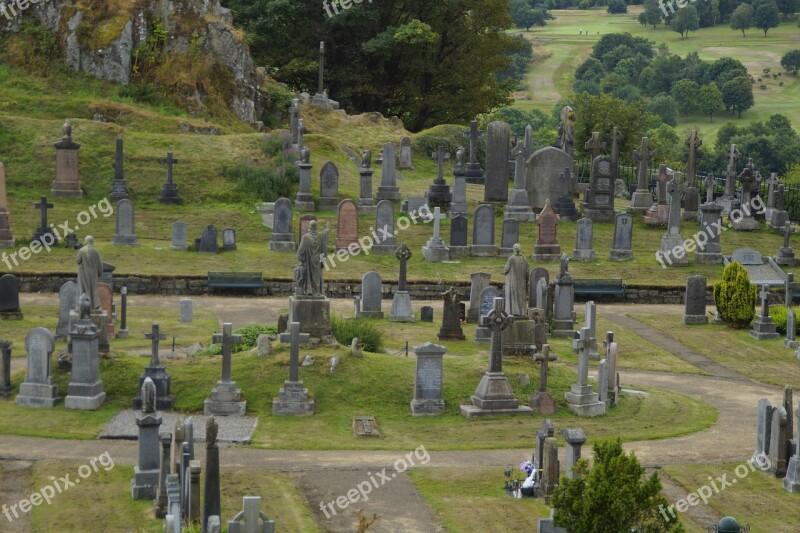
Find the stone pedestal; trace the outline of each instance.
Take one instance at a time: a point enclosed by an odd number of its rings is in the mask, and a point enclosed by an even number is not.
[[[15,399],[16,404],[28,407],[39,407],[52,408],[60,399],[58,392],[58,386],[53,381],[52,377],[48,377],[49,383],[42,383],[24,382],[20,384],[19,392]]]
[[[758,315],[752,324],[752,328],[749,332],[750,337],[758,340],[773,339],[779,338],[780,336],[777,332],[776,325],[770,316]]]
[[[104,402],[106,395],[99,372],[99,340],[102,332],[91,322],[87,320],[79,320],[70,330],[73,360],[70,381],[65,399],[65,408],[80,410],[98,410]]]
[[[173,205],[177,205],[182,204],[182,199],[179,192],[177,186],[173,183],[168,182],[163,184],[159,195],[158,202],[162,204]]]
[[[645,212],[643,220],[648,227],[652,227],[667,226],[669,215],[669,204],[656,204],[652,206]]]
[[[537,413],[546,415],[555,413],[556,407],[555,399],[547,391],[538,391],[531,395],[528,401],[528,405]]]
[[[140,390],[146,378],[150,378],[154,383],[156,388],[156,409],[160,411],[172,409],[173,405],[173,398],[170,393],[171,383],[171,377],[166,371],[164,365],[148,365],[139,379]],[[133,400],[133,407],[138,410],[142,408],[142,398],[139,396]]]
[[[800,492],[800,455],[795,454],[790,458],[785,476],[782,482],[784,489],[792,493],[796,493]]]
[[[278,397],[274,398],[272,404],[272,413],[276,416],[300,416],[313,415],[315,411],[315,401],[309,397],[308,390],[303,387],[303,382],[299,381],[295,382],[287,380],[279,391]]]
[[[422,247],[422,253],[425,260],[431,262],[436,262],[449,261],[450,259],[449,251],[444,242],[440,237],[433,236],[428,241],[426,245]]]
[[[606,403],[599,401],[599,394],[594,392],[591,385],[585,385],[573,384],[570,391],[565,394],[565,399],[569,408],[579,416],[586,417],[592,417],[606,414]]]
[[[734,230],[739,231],[754,231],[758,230],[759,224],[757,220],[751,216],[744,216],[735,220],[731,220],[731,226]]]
[[[472,397],[472,405],[461,405],[461,413],[469,418],[483,415],[502,414],[532,414],[533,410],[527,406],[520,406],[518,401],[514,395],[507,377],[503,372],[486,372]]]
[[[242,395],[240,390],[236,388],[236,382],[232,381],[228,382],[218,381],[216,386],[212,391],[210,397],[205,400],[204,405],[204,416],[244,416],[246,411],[246,401],[242,400]]]
[[[50,196],[58,198],[83,198],[83,192],[80,185],[80,181],[78,171],[78,151],[80,144],[72,142],[71,136],[66,136],[59,142],[54,144],[56,151],[56,177],[51,186]]]
[[[532,259],[538,262],[558,262],[561,256],[560,244],[550,245],[543,245],[535,244]]]
[[[330,301],[325,297],[297,296],[289,296],[289,322],[296,322],[300,323],[300,331],[307,333],[314,338],[320,338],[332,335],[330,323]]]
[[[700,195],[698,190],[693,184],[684,191],[684,209],[681,216],[681,220],[686,221],[698,221],[699,212],[698,210],[700,203]]]
[[[781,266],[786,266],[793,267],[797,265],[797,260],[794,251],[792,247],[781,247],[777,252],[774,257],[774,261]]]
[[[664,234],[661,239],[661,243],[660,252],[664,261],[662,265],[675,267],[680,266],[689,266],[688,254],[683,246],[684,240],[683,236],[679,234]],[[680,257],[675,253],[675,250],[681,250]]]
[[[445,408],[445,403],[442,397],[443,356],[447,348],[430,343],[426,343],[413,349],[416,355],[415,384],[415,393],[410,405],[413,416],[420,416],[435,415],[443,413]]]
[[[162,417],[148,414],[136,420],[139,431],[138,443],[139,449],[139,458],[138,463],[134,468],[134,477],[131,481],[131,492],[133,500],[155,500],[159,484],[160,459],[159,450],[160,446],[159,431],[162,421]]]
[[[507,328],[502,331],[502,352],[503,356],[509,355],[528,356],[533,356],[536,350],[534,336],[534,322],[532,319],[516,317],[514,321]]]
[[[484,172],[479,162],[467,162],[466,169],[464,174],[466,179],[466,183],[471,184],[485,184],[485,179]]]
[[[414,322],[415,320],[411,305],[411,301],[410,294],[406,291],[397,291],[393,298],[391,311],[388,319],[393,322]]]
[[[642,190],[638,188],[633,194],[631,200],[631,205],[628,212],[635,216],[643,216],[653,204],[653,198],[651,192],[647,189]]]

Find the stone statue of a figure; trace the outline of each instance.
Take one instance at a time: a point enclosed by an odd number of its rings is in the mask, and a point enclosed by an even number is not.
[[[98,286],[99,280],[103,272],[103,264],[100,254],[94,246],[94,240],[93,236],[89,235],[84,238],[84,246],[77,252],[78,278],[78,294],[87,294],[90,299],[92,309],[100,308],[100,302],[98,292]]]
[[[322,287],[322,266],[326,255],[328,234],[330,230],[327,222],[325,230],[317,232],[317,221],[313,220],[309,223],[308,232],[303,236],[296,255],[298,263],[295,272],[295,280],[297,284],[297,295],[320,297],[324,295]]]
[[[505,303],[505,312],[512,316],[524,316],[528,313],[526,303],[528,294],[527,287],[528,270],[529,270],[527,259],[521,254],[521,247],[517,242],[513,247],[513,255],[509,257],[504,269],[505,279],[504,295]]]

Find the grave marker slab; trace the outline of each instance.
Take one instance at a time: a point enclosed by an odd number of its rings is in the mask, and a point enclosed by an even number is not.
[[[445,410],[445,403],[443,399],[443,356],[448,350],[444,347],[428,342],[413,348],[416,358],[414,397],[410,403],[413,416],[440,415]]]
[[[19,393],[16,397],[16,404],[28,407],[53,407],[59,399],[58,388],[51,375],[51,364],[55,341],[48,329],[42,327],[38,327],[31,330],[26,337],[25,344],[27,355],[27,373],[24,381],[20,384]]]

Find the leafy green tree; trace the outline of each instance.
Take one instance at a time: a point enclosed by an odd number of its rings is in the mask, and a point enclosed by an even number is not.
[[[534,25],[536,19],[535,18],[534,11],[528,0],[512,0],[511,8],[512,12],[512,16],[517,28],[523,28],[527,31],[529,31],[530,27]]]
[[[725,83],[721,89],[724,103],[727,110],[737,113],[738,118],[741,118],[741,113],[752,107],[754,102],[751,79],[747,76],[739,76]]]
[[[692,4],[679,9],[673,16],[670,21],[670,28],[674,31],[679,33],[683,39],[687,38],[690,31],[695,31],[699,29],[699,19],[697,9]]]
[[[703,114],[710,117],[710,122],[713,122],[713,115],[722,112],[725,108],[721,92],[716,83],[712,82],[702,86],[699,92],[698,104],[700,109]]]
[[[645,471],[633,452],[625,455],[620,439],[616,440],[596,443],[594,447],[594,466],[589,470],[587,459],[580,459],[573,470],[577,475],[570,479],[562,476],[552,498],[555,524],[566,528],[573,533],[604,533],[638,531],[653,533],[671,532],[676,533],[684,531],[678,519],[670,520],[671,516],[665,512],[670,503],[661,493],[662,485],[656,472],[645,478]]]
[[[696,107],[697,97],[700,87],[697,82],[689,79],[682,79],[675,82],[672,87],[671,94],[677,106],[678,111],[683,115],[687,115],[693,111]]]
[[[624,138],[620,151],[621,157],[627,157],[640,142],[641,137],[645,136],[646,126],[653,121],[653,116],[645,111],[643,102],[635,101],[625,101],[608,94],[593,95],[586,93],[575,94],[570,104],[576,113],[575,130],[575,147],[583,147],[585,142],[590,138],[593,131],[610,132],[614,126],[618,127]]]
[[[615,73],[611,73],[606,75],[603,79],[600,84],[601,89],[603,93],[611,93],[615,90],[627,84],[627,80],[622,76]]]
[[[781,66],[788,72],[797,77],[798,71],[800,68],[800,50],[793,50],[788,52],[782,57],[781,62]]]
[[[635,37],[626,31],[625,33],[610,33],[602,35],[599,41],[594,45],[592,56],[602,61],[605,54],[621,45],[625,45],[632,51],[633,55],[640,54],[647,58],[652,58],[654,54],[653,51],[654,42],[641,37]]]
[[[552,14],[543,7],[539,6],[533,9],[533,15],[534,25],[542,27],[546,25],[547,21],[556,19]]]
[[[662,93],[653,97],[646,105],[646,110],[651,113],[661,118],[663,122],[673,127],[677,125],[678,109],[675,99],[671,96]]]
[[[663,15],[663,12],[659,5],[658,0],[645,0],[644,5],[644,11],[640,14],[638,19],[641,24],[646,26],[651,24],[654,30],[656,25],[660,23]]]
[[[745,31],[752,26],[753,12],[752,5],[745,3],[741,3],[734,11],[731,16],[730,27],[734,30],[741,30],[743,37],[746,37]]]
[[[721,319],[733,328],[739,329],[748,328],[755,315],[754,311],[757,299],[757,287],[751,284],[746,269],[738,262],[734,261],[725,266],[722,278],[716,281],[714,285],[714,300]]]
[[[628,7],[625,0],[610,0],[607,8],[607,12],[611,14],[620,14],[627,13]]]
[[[719,8],[719,0],[704,0],[704,1],[694,3],[698,12],[699,22],[699,28],[712,27],[716,25],[720,15]]]
[[[748,76],[748,72],[745,66],[739,60],[729,57],[723,57],[713,62],[708,69],[707,77],[701,84],[707,83],[711,81],[715,81],[719,87],[723,87],[724,83],[736,77],[743,76]]]
[[[764,37],[766,37],[769,29],[779,26],[780,20],[780,16],[778,8],[774,0],[756,0],[754,3],[753,24],[764,32]]]
[[[600,82],[604,74],[604,67],[599,59],[592,57],[588,57],[578,68],[575,73],[576,80]]]
[[[800,0],[777,0],[776,4],[780,13],[783,15],[784,19],[788,19],[792,15],[800,11]]]

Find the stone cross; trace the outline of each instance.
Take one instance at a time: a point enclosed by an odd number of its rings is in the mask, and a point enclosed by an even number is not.
[[[463,136],[469,139],[470,159],[469,163],[477,163],[477,145],[478,139],[484,134],[478,130],[478,122],[474,120],[470,122],[470,130],[464,132]]]
[[[703,184],[706,188],[706,203],[713,203],[713,197],[715,182],[715,177],[713,173],[709,173],[705,179],[704,178]]]
[[[447,218],[448,216],[440,211],[440,207],[435,207],[432,217],[434,225],[433,226],[433,235],[434,239],[440,238],[440,221]]]
[[[400,262],[399,278],[398,285],[398,291],[406,291],[407,267],[407,261],[412,257],[412,252],[404,242],[395,252],[395,255]]]
[[[168,152],[166,158],[160,160],[160,163],[167,166],[167,183],[172,185],[173,181],[173,165],[178,164],[179,160],[173,158],[172,152]]]
[[[324,94],[324,62],[325,52],[324,41],[321,41],[319,48],[319,62],[318,85],[318,94]]]
[[[444,182],[444,149],[442,145],[439,145],[437,149],[437,177],[435,182],[440,184]]]
[[[633,157],[637,164],[637,174],[638,190],[646,190],[648,187],[648,164],[652,161],[654,152],[649,146],[649,142],[647,137],[642,137],[641,145],[633,152]]]
[[[121,299],[121,318],[120,331],[127,331],[127,293],[128,295],[127,287],[121,287],[120,291]]]
[[[300,333],[300,322],[292,322],[288,324],[288,332],[281,334],[280,338],[281,342],[290,343],[290,376],[289,381],[294,382],[299,382],[299,356],[300,344],[307,342],[310,336],[308,333]]]
[[[586,386],[588,383],[589,357],[588,350],[590,332],[588,327],[584,327],[574,333],[573,344],[573,351],[578,354],[578,386]]]
[[[212,341],[213,344],[222,344],[223,367],[222,370],[222,382],[228,383],[231,382],[231,374],[232,352],[233,344],[242,344],[242,335],[232,335],[232,323],[223,323],[223,334],[213,334]]]
[[[769,316],[769,305],[768,301],[769,293],[768,286],[767,284],[763,284],[759,295],[761,299],[761,303],[762,307],[761,316],[765,318]]]
[[[615,179],[619,178],[619,160],[620,146],[624,138],[623,134],[619,130],[617,126],[612,127],[611,142],[611,154],[610,154],[613,172],[613,175]]]
[[[166,334],[160,332],[160,327],[158,323],[152,323],[152,332],[144,335],[146,338],[152,340],[150,366],[155,366],[160,365],[159,350],[159,341],[167,339]]]
[[[297,144],[298,131],[299,127],[298,121],[299,119],[299,99],[294,98],[292,101],[290,108],[290,117],[291,139],[292,144]]]
[[[606,149],[606,144],[601,138],[599,132],[592,132],[592,135],[590,139],[586,141],[584,148],[591,151],[591,159],[592,161],[598,156],[602,155],[602,151]]]
[[[792,306],[793,300],[793,290],[794,286],[793,277],[793,273],[787,273],[787,277],[785,281],[785,305],[788,309]]]
[[[783,247],[788,249],[789,245],[789,239],[791,234],[795,232],[791,225],[791,222],[787,220],[785,224],[782,232],[784,236],[784,240]]]
[[[740,201],[743,209],[745,205],[750,203],[753,184],[755,183],[756,178],[751,158],[747,165],[737,179],[742,184],[741,196]]]
[[[40,202],[35,204],[34,203],[34,208],[39,209],[40,213],[41,228],[44,230],[48,229],[48,219],[47,210],[54,207],[54,203],[47,203],[47,196],[41,196]]]
[[[532,153],[533,149],[532,132],[532,128],[531,124],[528,124],[525,129],[524,140],[524,150],[523,152],[527,159]]]
[[[689,186],[691,187],[695,186],[696,178],[696,161],[697,149],[703,144],[702,140],[697,137],[697,130],[692,130],[689,137],[686,139],[685,144],[689,149],[687,171],[687,178]]]
[[[729,149],[725,154],[728,160],[728,166],[726,176],[726,182],[724,194],[725,197],[733,197],[733,181],[736,175],[736,161],[740,158],[740,153],[735,144],[731,144]]]
[[[669,180],[669,176],[666,165],[659,165],[659,172],[657,178],[657,202],[660,204],[667,204],[667,191],[666,187]]]
[[[491,330],[491,348],[489,372],[502,372],[502,337],[501,332],[514,322],[514,317],[505,312],[504,298],[498,298],[493,299],[493,309],[486,315],[481,318],[480,325]]]
[[[677,235],[680,233],[680,226],[681,196],[686,187],[684,182],[680,178],[680,173],[674,173],[672,178],[667,185],[667,191],[670,195],[670,202],[668,222],[668,234]]]
[[[771,173],[769,178],[765,181],[769,185],[768,192],[767,207],[775,207],[775,198],[776,186],[780,184],[780,181],[777,177],[777,173]]]
[[[542,346],[541,357],[538,359],[541,361],[540,372],[540,377],[539,392],[547,392],[547,383],[549,367],[549,358],[550,344],[543,344]]]
[[[571,182],[572,184],[571,170],[569,167],[565,167],[564,171],[558,175],[562,181],[564,188],[563,195],[567,197],[571,197]]]

